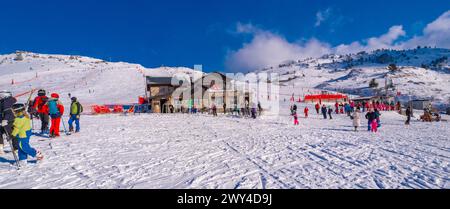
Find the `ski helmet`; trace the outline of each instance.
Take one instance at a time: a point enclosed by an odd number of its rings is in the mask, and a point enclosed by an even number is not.
[[[46,95],[46,91],[42,89],[41,88],[38,92],[38,96],[45,96]]]
[[[59,97],[60,96],[56,93],[52,93],[51,96],[53,98],[54,98],[58,99]]]
[[[17,113],[25,111],[25,105],[21,103],[17,103],[13,105],[12,108],[15,113]]]
[[[76,102],[77,100],[77,98],[75,97],[73,97],[71,98],[72,102]]]
[[[11,95],[13,94],[9,91],[5,90],[1,91],[0,92],[0,99],[4,99],[5,98],[13,96]]]

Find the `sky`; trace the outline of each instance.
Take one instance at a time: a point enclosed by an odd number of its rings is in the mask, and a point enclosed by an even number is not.
[[[175,66],[192,67],[197,64],[202,64],[205,71],[246,72],[277,64],[284,61],[320,56],[329,53],[341,54],[381,48],[393,48],[397,49],[412,48],[418,45],[425,45],[450,48],[450,2],[441,0],[407,1],[398,0],[356,1],[347,0],[337,1],[315,0],[197,0],[182,1],[166,0],[86,0],[68,1],[46,0],[22,0],[20,1],[2,1],[0,9],[0,54],[7,54],[19,50],[51,54],[64,54],[88,56],[113,61],[121,61],[141,64],[146,67]]]

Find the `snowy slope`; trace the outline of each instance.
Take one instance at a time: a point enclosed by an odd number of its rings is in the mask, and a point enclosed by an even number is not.
[[[347,55],[327,55],[320,58],[310,58],[303,60],[286,62],[282,64],[257,71],[260,72],[279,73],[281,76],[281,82],[283,85],[300,87],[323,90],[338,91],[359,95],[368,95],[373,92],[369,88],[369,83],[373,78],[378,82],[380,88],[384,87],[387,79],[392,81],[395,88],[394,92],[399,92],[408,99],[410,94],[413,98],[433,98],[436,104],[449,104],[450,96],[450,68],[448,62],[448,58],[450,55],[450,50],[446,49],[423,48],[420,49],[395,51],[397,50],[379,50],[367,53],[362,53]],[[399,70],[391,72],[388,68],[388,64],[395,64]]]
[[[0,56],[0,89],[5,89],[10,90],[16,95],[29,91],[33,88],[38,89],[43,88],[51,92],[56,92],[60,94],[63,102],[67,103],[70,101],[67,94],[78,97],[82,103],[87,105],[98,104],[131,103],[136,103],[138,97],[145,94],[145,79],[143,75],[164,76],[180,73],[184,73],[191,75],[197,71],[187,68],[171,68],[167,67],[147,69],[137,64],[132,64],[120,62],[113,63],[87,57],[58,55],[50,55],[30,53],[23,53],[24,61],[15,61],[16,54]],[[19,98],[22,102],[27,99],[28,94]],[[11,85],[13,79],[15,84]]]
[[[34,164],[31,160],[29,166],[19,171],[15,170],[10,153],[0,156],[0,188],[199,188],[285,188],[450,188],[450,123],[425,123],[413,121],[410,127],[404,126],[404,117],[394,113],[383,113],[382,118],[383,125],[378,134],[372,134],[366,131],[352,132],[352,121],[343,115],[335,116],[335,120],[325,120],[312,113],[309,119],[300,118],[300,126],[293,126],[291,117],[284,115],[274,118],[260,118],[256,120],[221,116],[217,118],[206,115],[168,114],[148,114],[129,116],[112,115],[94,116],[84,116],[81,133],[51,141],[36,137],[32,137],[32,145],[43,151],[46,156],[45,160],[39,164]],[[282,112],[289,112],[287,103]]]

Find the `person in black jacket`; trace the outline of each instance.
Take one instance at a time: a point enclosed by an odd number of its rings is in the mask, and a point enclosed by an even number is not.
[[[324,119],[327,119],[327,108],[324,104],[321,109],[321,111],[323,115]]]
[[[373,120],[377,120],[377,115],[374,111],[373,109],[368,109],[370,110],[366,113],[365,117],[368,121],[368,131],[371,131],[371,125],[373,121]]]
[[[411,108],[409,106],[406,110],[406,113],[407,119],[405,123],[405,125],[409,125],[410,123],[411,118],[412,114]]]
[[[3,153],[4,141],[3,134],[7,134],[12,139],[14,152],[17,152],[19,145],[18,147],[18,142],[16,138],[12,137],[11,132],[12,134],[13,125],[15,118],[15,117],[14,113],[12,109],[13,105],[18,101],[12,96],[11,92],[7,91],[0,91],[0,153]]]

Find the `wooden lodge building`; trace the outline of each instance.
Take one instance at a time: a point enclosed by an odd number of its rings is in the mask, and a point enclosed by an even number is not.
[[[214,104],[216,107],[218,112],[224,112],[224,107],[228,110],[235,108],[236,106],[243,107],[250,105],[253,101],[254,95],[250,90],[246,90],[237,86],[239,83],[221,73],[216,73],[205,74],[200,78],[194,81],[192,77],[187,78],[167,77],[158,77],[146,76],[147,92],[148,101],[151,105],[152,111],[154,113],[185,112],[190,108],[194,108],[200,111],[208,111]]]

